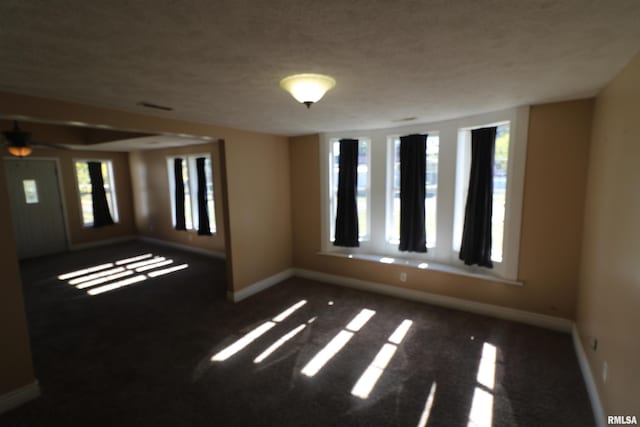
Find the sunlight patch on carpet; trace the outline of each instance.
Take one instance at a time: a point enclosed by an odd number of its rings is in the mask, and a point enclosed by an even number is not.
[[[95,279],[115,274],[124,271],[125,269],[121,267],[105,270],[87,275],[78,277],[68,281],[68,284],[74,285]]]
[[[61,281],[65,281],[79,290],[90,288],[86,294],[93,296],[141,282],[156,277],[165,275],[188,268],[188,264],[183,264],[162,269],[158,269],[174,263],[174,260],[159,256],[154,256],[151,252],[140,255],[126,258],[62,274],[56,277]],[[121,278],[148,271],[148,273],[121,280]],[[95,287],[99,285],[105,286]]]
[[[159,267],[165,266],[173,263],[174,261],[170,259],[168,260],[141,267],[135,269],[136,272],[142,272],[155,269]]]
[[[145,254],[129,258],[118,260],[114,263],[117,265],[122,265],[145,259],[150,258],[154,255],[150,253],[146,253],[148,254]]]
[[[96,279],[81,283],[75,286],[77,290],[78,289],[84,289],[101,284],[132,275],[135,273],[129,270],[124,271],[104,277]]]
[[[321,350],[307,364],[301,371],[303,375],[310,377],[314,376],[323,368],[325,364],[335,356],[350,340],[355,333],[342,330]]]
[[[312,377],[316,375],[351,339],[370,319],[376,312],[368,309],[362,309],[349,323],[344,330],[341,331],[322,349],[305,365],[301,372],[304,376]]]
[[[434,382],[431,387],[430,392],[426,401],[425,406],[422,413],[418,423],[417,427],[423,427],[427,426],[434,400],[435,394],[437,387],[437,383]]]
[[[153,278],[164,275],[188,268],[188,264],[182,264],[176,266],[160,270],[157,270],[147,273],[148,277]]]
[[[281,337],[258,356],[252,361],[256,364],[260,363],[268,357],[288,341],[294,337],[306,327],[306,324],[301,324]]]
[[[96,295],[133,284],[138,283],[147,279],[144,275],[138,275],[140,276],[135,276],[131,278],[120,281],[115,282],[107,285],[96,287],[88,290],[87,293],[92,296]]]
[[[483,346],[482,354],[477,375],[477,381],[479,385],[475,387],[472,404],[469,416],[468,427],[491,427],[493,414],[493,391],[495,384],[495,374],[497,350],[495,346],[485,342]]]
[[[132,269],[158,263],[166,260],[166,258],[164,257],[155,257],[150,260],[141,261],[126,265],[127,270],[128,269]]]
[[[115,265],[112,263],[103,264],[91,267],[63,274],[58,276],[58,280],[66,280],[71,278],[88,274],[97,271],[102,270],[113,267]]]
[[[251,331],[230,345],[214,355],[210,360],[214,362],[221,362],[226,360],[242,350],[258,338],[274,327],[277,324],[283,321],[308,302],[305,300],[300,300],[274,317],[271,321],[267,321]],[[265,355],[262,360],[274,351],[285,342],[300,331],[296,331],[292,336],[281,342],[279,346],[272,349],[271,352]],[[287,334],[262,353],[265,353],[281,340],[289,334]]]
[[[226,360],[246,347],[276,325],[276,323],[271,321],[267,321],[251,331],[229,346],[214,355],[210,360],[216,362],[221,362]]]
[[[367,399],[391,360],[395,354],[397,347],[403,340],[413,323],[411,320],[405,319],[394,331],[388,339],[389,343],[385,343],[351,390],[351,394],[362,399]]]

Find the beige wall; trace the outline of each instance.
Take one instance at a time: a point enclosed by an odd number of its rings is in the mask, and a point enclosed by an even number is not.
[[[4,162],[0,161],[0,208],[0,258],[0,269],[2,273],[0,277],[0,342],[2,346],[0,353],[0,396],[22,386],[26,385],[34,381],[34,373],[32,367],[29,338],[26,325],[19,268],[16,253],[16,249],[8,205],[9,201],[6,186],[6,181],[4,169]]]
[[[521,297],[530,302],[526,309],[575,320],[576,300],[582,239],[582,221],[585,192],[585,184],[589,154],[593,99],[532,106],[530,114],[521,235],[519,276],[525,283]]]
[[[476,301],[572,319],[575,315],[575,295],[577,284],[582,210],[592,108],[591,100],[535,106],[531,108],[525,184],[519,271],[519,279],[525,283],[523,287],[497,283],[439,272],[414,269],[408,271],[407,283],[399,282],[399,271],[407,271],[405,267],[318,255],[321,245],[319,138],[315,135],[291,139],[291,188],[293,211],[293,229],[294,267],[307,269]]]
[[[640,321],[640,139],[640,54],[596,97],[585,212],[585,226],[578,308],[578,327],[604,406],[605,414],[632,415],[640,416],[640,339],[637,331]],[[608,364],[608,380],[603,383],[602,372],[605,360]],[[599,341],[596,352],[590,345],[595,337]]]
[[[292,242],[289,155],[289,145],[287,137],[263,136],[259,138],[246,138],[225,142],[225,153],[226,161],[229,211],[231,243],[231,255],[234,265],[238,262],[243,262],[244,268],[233,268],[233,283],[236,291],[269,276],[276,274],[292,266]]]
[[[130,158],[132,190],[135,195],[134,199],[136,228],[139,235],[191,246],[209,251],[223,254],[225,250],[223,191],[221,173],[221,163],[219,145],[217,142],[205,144],[166,149],[138,151],[131,153]],[[172,211],[167,166],[167,157],[187,154],[211,154],[214,190],[215,219],[217,227],[216,232],[213,236],[199,236],[195,230],[177,231],[172,225]]]

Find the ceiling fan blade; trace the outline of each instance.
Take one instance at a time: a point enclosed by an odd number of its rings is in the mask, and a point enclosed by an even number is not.
[[[37,148],[41,148],[63,150],[69,150],[69,148],[60,144],[52,144],[41,142],[31,140],[31,133],[23,131],[19,126],[18,122],[14,120],[14,126],[12,130],[1,131],[2,137],[0,142],[0,146],[5,147],[13,146]]]
[[[32,141],[29,145],[30,147],[35,148],[51,149],[58,150],[70,150],[72,149],[64,145],[58,144],[43,143],[43,142]]]

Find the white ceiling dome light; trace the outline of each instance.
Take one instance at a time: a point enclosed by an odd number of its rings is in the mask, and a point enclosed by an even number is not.
[[[299,74],[288,76],[281,80],[280,85],[283,89],[287,91],[299,102],[305,104],[309,108],[314,103],[320,100],[328,90],[332,89],[336,83],[335,79],[329,76],[318,74],[308,74]]]

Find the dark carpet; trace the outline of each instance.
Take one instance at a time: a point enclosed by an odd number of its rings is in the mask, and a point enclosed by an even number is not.
[[[0,416],[0,426],[485,426],[594,426],[592,413],[569,335],[516,323],[294,278],[237,304],[225,300],[225,262],[144,243],[129,243],[26,261],[21,266],[36,375],[42,388],[42,397]],[[63,273],[148,252],[189,264],[189,268],[93,296],[56,278]],[[309,361],[335,337],[352,337],[312,378],[301,373]],[[367,399],[352,395],[352,389],[369,365],[379,376]],[[212,357],[247,334],[255,339],[224,361],[211,361]],[[253,360],[281,337],[298,326],[298,333],[258,364]],[[359,330],[350,323],[364,308],[376,312]],[[413,322],[402,340],[390,336],[406,319]],[[307,302],[284,319],[276,316],[303,299]]]

